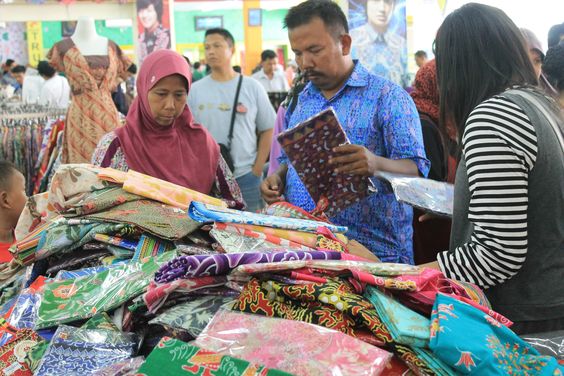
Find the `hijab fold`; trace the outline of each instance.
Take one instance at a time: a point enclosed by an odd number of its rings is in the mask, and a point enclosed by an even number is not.
[[[191,74],[189,65],[183,57],[174,51],[160,50],[149,55],[142,64],[137,81],[137,95],[128,112],[125,125],[115,131],[130,169],[198,191],[205,194],[209,194],[215,180],[219,161],[219,147],[205,128],[195,123],[191,112],[187,105],[170,126],[161,126],[154,120],[148,100],[148,92],[162,79],[171,75],[178,74],[186,79],[189,91],[191,84]]]

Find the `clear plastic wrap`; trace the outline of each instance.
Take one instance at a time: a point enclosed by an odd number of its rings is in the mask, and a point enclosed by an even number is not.
[[[311,375],[322,376],[349,376],[378,375],[384,370],[392,355],[385,351],[340,332],[299,321],[271,318],[220,309],[195,342],[196,346],[225,355],[235,357],[290,373],[296,376],[307,376]]]
[[[376,176],[389,182],[392,187],[397,200],[422,210],[428,212],[447,217],[452,217],[454,196],[454,186],[451,184],[440,182],[429,179],[419,178],[383,172],[378,172]]]
[[[132,357],[138,345],[138,340],[136,335],[101,329],[85,329],[62,325],[57,330],[42,359],[35,374],[37,376],[82,375],[91,375],[96,371],[108,366]]]
[[[136,375],[137,371],[144,361],[144,357],[140,356],[122,361],[101,369],[95,372],[92,376],[123,376]]]
[[[525,335],[524,334],[523,339],[530,344],[543,355],[551,356],[554,357],[560,361],[564,361],[564,330],[560,331]]]

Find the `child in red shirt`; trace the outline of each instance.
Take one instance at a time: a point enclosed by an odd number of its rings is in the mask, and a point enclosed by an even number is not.
[[[25,188],[26,181],[24,176],[17,170],[13,164],[5,161],[0,161],[0,263],[10,262],[13,259],[9,251],[10,246],[15,242],[14,231],[20,216],[25,206],[27,199]]]

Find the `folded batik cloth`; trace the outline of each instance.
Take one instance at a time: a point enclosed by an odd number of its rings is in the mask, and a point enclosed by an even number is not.
[[[266,367],[279,369],[297,376],[322,375],[338,375],[348,376],[377,375],[381,373],[391,358],[391,354],[374,346],[337,331],[298,321],[273,318],[224,310],[220,310],[196,340],[194,345],[219,353],[242,358],[252,362],[265,365]]]
[[[309,220],[280,217],[248,212],[238,211],[204,204],[197,202],[192,202],[187,212],[191,218],[201,223],[214,222],[254,225],[313,233],[317,233],[320,227],[324,227],[334,233],[345,233],[348,229],[344,226],[338,226],[325,222]]]
[[[564,371],[564,366],[559,365],[556,359],[552,357],[540,355],[538,351],[505,326],[486,313],[454,298],[443,294],[439,294],[434,305],[431,320],[430,348],[437,357],[450,366],[457,372],[464,374],[485,375],[506,375],[510,374],[529,375],[561,375]]]
[[[13,337],[6,343],[0,347],[0,371],[2,375],[25,376],[31,376],[32,372],[26,361],[26,355],[30,350],[34,346],[42,340],[38,336],[32,329],[24,329],[16,331]]]
[[[211,351],[205,350],[181,341],[172,338],[164,337],[149,355],[144,363],[139,369],[136,375],[143,376],[159,376],[163,374],[163,368],[168,376],[199,375],[197,376],[216,375],[245,376],[291,376],[288,373],[255,365],[245,360],[239,359],[225,355],[221,355]]]

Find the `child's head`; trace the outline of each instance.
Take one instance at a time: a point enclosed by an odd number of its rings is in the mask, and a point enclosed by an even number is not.
[[[14,165],[9,162],[4,161],[0,161],[0,229],[11,229],[15,227],[24,208],[27,200],[25,184],[25,177],[16,169]]]

